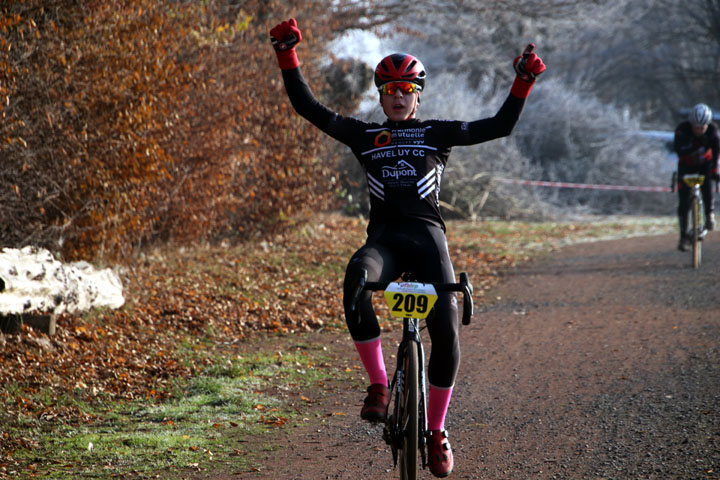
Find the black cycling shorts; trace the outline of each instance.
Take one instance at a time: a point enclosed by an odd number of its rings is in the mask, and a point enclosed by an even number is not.
[[[370,225],[367,241],[351,258],[347,267],[344,285],[345,317],[352,338],[356,341],[369,340],[380,336],[380,329],[372,303],[372,292],[363,292],[355,310],[350,310],[351,287],[356,284],[356,279],[362,267],[368,272],[368,282],[388,282],[397,280],[402,273],[411,272],[415,281],[451,283],[456,281],[445,235],[442,228],[422,222],[405,222],[407,223]],[[455,292],[440,292],[434,308],[435,312],[426,320],[432,344],[428,376],[430,383],[438,387],[449,387],[453,385],[459,363],[460,354],[458,334],[458,315],[457,298]]]

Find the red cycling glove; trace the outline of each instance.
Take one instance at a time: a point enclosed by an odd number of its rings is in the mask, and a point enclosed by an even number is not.
[[[534,83],[537,76],[545,71],[546,67],[541,58],[533,52],[535,45],[531,43],[525,49],[522,55],[515,58],[513,62],[513,66],[517,74],[510,93],[519,98],[527,98]]]
[[[297,22],[293,17],[287,21],[284,21],[270,30],[270,37],[277,56],[279,65],[281,69],[286,70],[296,68],[300,65],[294,48],[302,39],[301,31],[297,26]]]

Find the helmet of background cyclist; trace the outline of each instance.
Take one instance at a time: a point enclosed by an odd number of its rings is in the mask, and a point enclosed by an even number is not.
[[[403,53],[394,53],[383,58],[377,66],[375,70],[374,77],[375,84],[378,88],[387,83],[397,81],[406,81],[411,82],[419,86],[421,90],[424,89],[426,76],[425,68],[421,62],[415,57],[411,55]]]
[[[695,127],[699,127],[707,125],[711,122],[712,118],[712,110],[705,104],[701,103],[694,106],[690,113],[689,118],[690,123]]]

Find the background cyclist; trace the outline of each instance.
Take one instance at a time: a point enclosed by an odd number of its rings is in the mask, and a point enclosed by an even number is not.
[[[351,258],[347,267],[344,285],[345,318],[351,335],[371,383],[360,416],[367,421],[384,421],[389,401],[388,381],[380,339],[380,330],[369,292],[362,294],[356,311],[350,308],[351,290],[361,269],[367,269],[369,281],[394,281],[406,270],[412,270],[420,282],[456,282],[445,235],[445,225],[439,209],[439,194],[442,175],[452,147],[458,145],[471,145],[509,135],[518,120],[536,76],[545,71],[545,66],[529,45],[524,55],[514,59],[513,65],[517,74],[508,97],[494,117],[467,122],[463,121],[420,120],[416,117],[427,75],[422,63],[410,54],[396,53],[383,58],[375,69],[374,80],[379,92],[379,100],[387,119],[383,124],[371,123],[339,115],[316,100],[300,71],[298,58],[294,46],[303,38],[295,18],[279,24],[270,31],[288,96],[296,111],[324,132],[349,147],[365,170],[370,196],[370,210],[367,241]],[[428,465],[434,475],[445,478],[453,469],[453,457],[444,424],[460,360],[456,297],[454,293],[442,293],[437,300],[434,318],[428,320],[427,325],[432,345],[428,369]]]
[[[674,134],[674,149],[678,157],[678,211],[680,238],[678,249],[685,252],[691,244],[691,234],[688,223],[688,214],[690,207],[690,188],[682,182],[682,177],[686,174],[698,173],[705,175],[705,181],[701,187],[706,218],[706,226],[707,230],[713,230],[715,226],[713,198],[713,181],[718,182],[718,157],[720,153],[720,142],[717,125],[712,122],[712,110],[706,105],[701,103],[694,106],[689,115],[688,120],[681,122],[677,127]]]

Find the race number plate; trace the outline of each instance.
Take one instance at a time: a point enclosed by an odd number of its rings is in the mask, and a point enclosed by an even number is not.
[[[391,282],[384,292],[384,295],[392,316],[402,318],[418,318],[423,319],[427,317],[437,299],[437,294],[433,285],[413,282]]]

